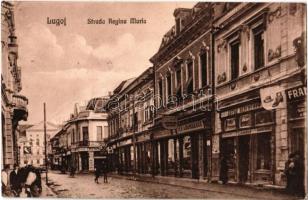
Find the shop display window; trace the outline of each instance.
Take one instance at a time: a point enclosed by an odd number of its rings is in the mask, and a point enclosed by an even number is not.
[[[168,174],[174,174],[175,164],[174,148],[174,139],[169,139],[168,142],[168,167],[167,165],[168,169]]]
[[[249,113],[247,114],[241,115],[239,118],[239,127],[242,128],[251,127],[252,123],[250,122],[252,122],[251,118],[251,114]]]
[[[186,176],[191,177],[192,169],[191,151],[191,140],[190,136],[185,136],[183,139],[183,167],[183,176]]]
[[[234,118],[227,118],[229,119],[225,119],[224,123],[224,127],[225,131],[235,130],[236,128],[236,119]]]
[[[257,137],[257,170],[270,170],[271,166],[271,134],[267,133],[262,133],[264,134],[258,134]]]
[[[272,123],[273,121],[273,113],[271,111],[263,110],[265,111],[256,112],[255,115],[255,124],[258,125]]]

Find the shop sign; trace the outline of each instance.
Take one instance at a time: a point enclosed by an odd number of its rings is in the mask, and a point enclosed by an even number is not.
[[[228,118],[227,120],[226,118],[224,125],[225,123],[225,130],[235,130],[236,128],[236,119],[234,118]]]
[[[89,151],[89,148],[85,147],[82,147],[78,149],[79,152],[88,151]]]
[[[162,120],[162,126],[166,129],[170,130],[178,128],[177,127],[177,120],[176,116],[171,116],[163,115]]]
[[[241,128],[248,127],[252,126],[251,125],[251,114],[249,113],[247,114],[243,114],[245,115],[240,116],[239,124]]]
[[[305,102],[302,102],[298,103],[294,103],[292,106],[292,108],[290,108],[290,119],[303,118],[305,115],[306,111]]]
[[[128,145],[132,143],[132,139],[130,139],[123,141],[119,142],[119,146]]]
[[[234,116],[234,115],[242,113],[251,111],[261,108],[261,106],[260,102],[255,102],[257,103],[254,103],[246,105],[233,109],[228,110],[221,113],[220,116],[222,118],[224,118],[230,116]]]
[[[178,126],[177,131],[179,133],[184,133],[197,130],[203,129],[205,128],[203,120],[199,120],[185,124],[181,125]]]
[[[154,137],[155,138],[160,138],[164,137],[169,136],[171,135],[171,131],[167,130],[161,130],[163,131],[155,132]]]
[[[150,139],[150,136],[148,135],[143,135],[138,137],[138,142],[139,142],[142,141],[140,142],[145,141]]]
[[[297,87],[286,90],[286,94],[288,101],[292,101],[300,99],[305,98],[307,94],[307,87],[305,86],[300,86],[298,87]]]
[[[278,85],[273,86],[260,89],[260,95],[261,99],[262,107],[267,110],[271,110],[279,108],[286,108],[286,97],[285,92],[283,87]]]
[[[257,133],[270,132],[272,131],[272,127],[270,126],[264,126],[266,127],[261,127],[250,129],[234,131],[226,133],[223,133],[222,136],[224,138],[230,137],[234,137],[246,135],[257,134]]]

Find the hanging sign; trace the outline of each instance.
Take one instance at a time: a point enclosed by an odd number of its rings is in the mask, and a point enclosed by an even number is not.
[[[276,85],[278,86],[274,86],[263,88],[260,89],[260,95],[261,99],[262,107],[267,110],[271,110],[281,108],[286,108],[286,98],[285,91],[283,87]]]
[[[164,115],[162,118],[162,125],[165,129],[172,130],[177,128],[177,120],[176,116],[170,116]]]

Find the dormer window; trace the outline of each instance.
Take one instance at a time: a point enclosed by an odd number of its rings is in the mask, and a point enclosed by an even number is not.
[[[181,18],[177,18],[176,21],[176,35],[178,35],[180,33],[181,29]]]

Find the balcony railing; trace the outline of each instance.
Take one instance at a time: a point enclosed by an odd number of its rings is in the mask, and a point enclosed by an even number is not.
[[[21,108],[22,108],[26,109],[28,104],[28,100],[25,96],[16,94],[14,94],[12,99],[13,103],[16,106],[14,107]]]

